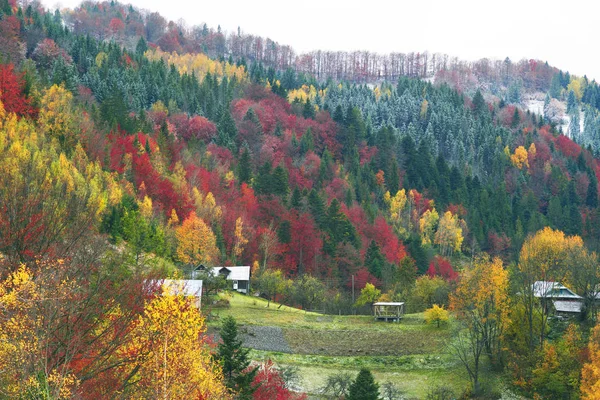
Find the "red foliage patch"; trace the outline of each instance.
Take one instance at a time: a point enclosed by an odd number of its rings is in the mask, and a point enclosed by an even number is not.
[[[566,156],[574,159],[578,157],[581,152],[581,147],[569,138],[563,135],[559,135],[555,140],[555,144],[561,153]]]
[[[448,260],[438,255],[434,257],[429,266],[427,273],[430,277],[439,276],[448,281],[454,281],[458,279],[458,274],[454,270],[452,266]]]
[[[35,116],[37,112],[30,105],[29,99],[26,98],[23,93],[23,85],[24,87],[23,75],[15,73],[13,64],[2,64],[0,67],[0,100],[2,102],[7,113],[14,113],[20,116]]]

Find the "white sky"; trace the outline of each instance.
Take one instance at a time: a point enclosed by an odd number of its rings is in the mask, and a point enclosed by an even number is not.
[[[381,53],[396,52],[424,51],[445,53],[468,61],[486,57],[502,59],[508,56],[515,62],[523,58],[540,59],[570,73],[600,80],[600,52],[597,45],[600,32],[600,3],[595,0],[429,0],[425,1],[385,0],[302,0],[293,2],[284,0],[212,0],[208,1],[178,0],[128,0],[136,6],[158,12],[168,19],[177,21],[182,17],[190,27],[205,22],[211,27],[221,26],[226,31],[236,31],[239,25],[243,32],[268,37],[282,44],[289,44],[298,52],[313,50],[367,50]],[[80,0],[41,0],[48,7],[59,6],[73,8]]]

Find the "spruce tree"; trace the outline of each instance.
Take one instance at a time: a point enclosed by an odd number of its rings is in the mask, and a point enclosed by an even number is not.
[[[272,186],[270,192],[276,195],[282,196],[286,196],[289,192],[288,173],[284,166],[279,165],[274,169],[271,181]]]
[[[308,206],[317,224],[321,229],[325,229],[325,204],[323,200],[316,190],[312,189],[308,196]]]
[[[301,204],[302,196],[298,187],[295,187],[293,191],[292,196],[290,202],[290,208],[297,210],[300,210]]]
[[[379,385],[376,383],[372,374],[369,370],[362,368],[354,381],[349,388],[349,392],[347,400],[379,400]]]
[[[385,260],[383,256],[380,251],[379,247],[376,242],[372,240],[366,252],[365,257],[365,265],[368,269],[371,274],[380,280],[382,277],[382,272],[384,268],[385,264]]]
[[[248,357],[249,349],[242,348],[242,342],[238,337],[238,327],[234,318],[229,316],[224,319],[220,333],[222,341],[218,346],[217,354],[216,356],[222,367],[226,386],[237,394],[236,399],[251,399],[256,387],[251,386],[258,371],[257,367],[249,368],[250,360]]]
[[[586,198],[586,203],[588,207],[594,208],[598,207],[598,190],[596,177],[594,173],[590,173],[589,175],[590,179],[590,184],[589,182]]]
[[[251,181],[252,175],[249,152],[247,148],[244,148],[239,160],[238,167],[238,175],[239,183],[248,183]]]
[[[474,113],[476,117],[481,117],[486,110],[487,108],[485,101],[482,95],[480,90],[478,89],[475,94],[473,98],[473,113]]]
[[[515,108],[513,115],[512,120],[511,126],[514,128],[518,127],[520,123],[520,115],[518,109],[519,108]]]

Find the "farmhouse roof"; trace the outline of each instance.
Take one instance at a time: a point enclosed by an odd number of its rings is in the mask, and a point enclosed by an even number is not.
[[[576,313],[580,313],[582,310],[582,305],[583,305],[581,301],[565,301],[555,300],[557,301],[553,301],[554,307],[555,308],[557,312]]]
[[[400,306],[404,304],[404,302],[377,302],[372,304],[375,306]]]
[[[176,295],[182,294],[186,296],[201,297],[202,291],[202,280],[175,280],[165,279],[162,284],[164,288],[166,288],[172,293]]]
[[[534,296],[540,298],[574,299],[582,299],[582,297],[576,294],[571,290],[566,287],[560,283],[556,282],[548,281],[536,281],[533,285]]]

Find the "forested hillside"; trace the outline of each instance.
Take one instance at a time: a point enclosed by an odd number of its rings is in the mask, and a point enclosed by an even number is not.
[[[0,296],[6,296],[20,284],[28,296],[44,296],[60,289],[69,304],[60,303],[52,320],[57,330],[40,337],[40,348],[51,342],[49,370],[67,368],[69,385],[88,394],[98,379],[113,380],[124,394],[135,381],[118,381],[152,369],[151,362],[134,370],[128,355],[140,350],[126,338],[140,333],[127,324],[141,317],[144,324],[158,323],[144,306],[143,280],[186,275],[194,265],[251,265],[254,275],[277,269],[287,278],[303,282],[314,278],[334,303],[320,306],[350,312],[353,281],[359,291],[370,281],[391,299],[407,297],[419,275],[441,276],[443,290],[450,291],[460,272],[484,251],[508,264],[516,262],[526,238],[547,226],[582,238],[590,251],[600,247],[598,128],[599,85],[535,61],[462,63],[439,55],[416,54],[380,56],[367,53],[318,53],[296,56],[290,47],[242,33],[227,34],[206,26],[187,28],[150,13],[114,2],[84,3],[74,11],[48,13],[34,3],[23,9],[14,1],[0,1],[0,258],[4,282]],[[553,99],[567,101],[572,116],[585,109],[585,131],[560,134],[556,122],[524,110],[519,96],[526,91],[548,92],[547,107]],[[46,304],[34,312],[11,302],[34,326],[15,330],[41,329]],[[61,331],[63,322],[75,316],[78,320],[76,331]],[[34,360],[29,371],[13,380],[37,379]],[[214,386],[202,389],[219,398],[222,388],[216,377]],[[409,305],[417,310],[432,305],[416,301]],[[305,306],[304,300],[290,296],[289,303]],[[111,340],[124,346],[105,347]],[[10,353],[0,346],[0,358]]]

